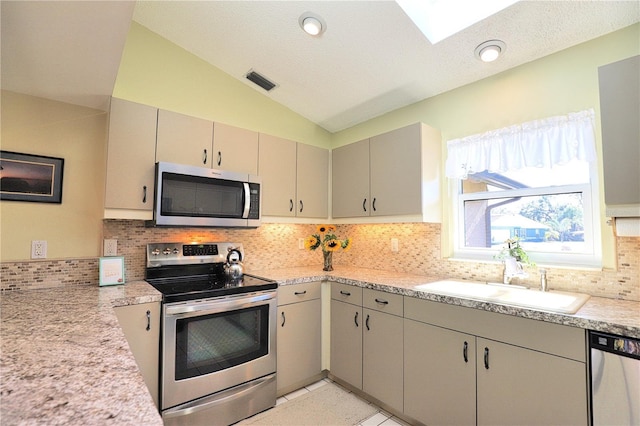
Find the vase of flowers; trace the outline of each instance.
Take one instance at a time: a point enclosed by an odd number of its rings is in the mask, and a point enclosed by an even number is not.
[[[305,247],[309,250],[315,250],[321,247],[323,254],[323,271],[333,271],[332,260],[333,252],[340,250],[348,250],[351,246],[351,242],[350,238],[340,239],[335,235],[336,228],[332,225],[319,225],[316,230],[317,232],[308,237],[305,241]]]

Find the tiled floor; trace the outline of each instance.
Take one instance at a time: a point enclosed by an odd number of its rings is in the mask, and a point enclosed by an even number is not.
[[[390,414],[378,408],[378,412],[362,422],[353,426],[408,426],[408,424],[396,417],[394,417]],[[284,404],[299,396],[303,395],[329,383],[333,382],[329,379],[324,379],[322,380],[295,391],[278,398],[276,405]]]

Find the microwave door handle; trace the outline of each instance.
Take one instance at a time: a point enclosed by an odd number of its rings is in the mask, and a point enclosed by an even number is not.
[[[243,183],[244,191],[244,210],[242,216],[243,219],[247,219],[249,217],[249,213],[251,205],[250,189],[249,184],[250,183],[245,182]]]

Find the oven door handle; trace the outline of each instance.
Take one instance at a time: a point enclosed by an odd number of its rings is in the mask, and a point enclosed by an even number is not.
[[[226,312],[233,309],[240,309],[253,306],[276,298],[276,291],[266,294],[262,294],[254,295],[249,297],[245,296],[239,296],[219,299],[191,304],[184,304],[173,306],[167,306],[165,312],[167,316],[178,316],[186,314],[195,313],[201,314],[222,312]]]

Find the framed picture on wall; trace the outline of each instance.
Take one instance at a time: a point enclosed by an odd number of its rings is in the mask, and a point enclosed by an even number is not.
[[[54,203],[62,203],[62,184],[64,159],[51,157],[4,151],[0,151],[0,200]]]

